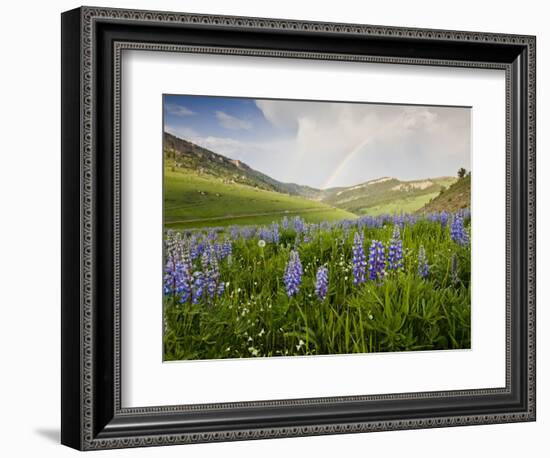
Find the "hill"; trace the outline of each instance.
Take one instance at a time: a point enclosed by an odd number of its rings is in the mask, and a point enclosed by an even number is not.
[[[425,213],[446,211],[453,212],[465,208],[470,208],[471,204],[471,176],[470,175],[458,180],[447,189],[444,190],[431,200],[423,207],[417,213]]]
[[[404,181],[389,177],[383,177],[351,187],[325,190],[322,200],[329,204],[357,214],[372,214],[410,212],[416,211],[446,188],[457,180],[453,177],[428,178],[421,180]]]
[[[346,214],[363,215],[374,215],[388,213],[416,212],[456,181],[454,177],[427,178],[420,180],[405,181],[390,177],[384,177],[368,181],[354,186],[320,189],[293,183],[284,183],[252,168],[243,162],[229,158],[165,132],[164,137],[164,154],[166,170],[173,172],[183,172],[196,177],[214,178],[229,186],[242,185],[252,188],[307,199],[312,206],[312,201],[324,203],[329,207],[342,209]]]
[[[164,131],[164,149],[165,165],[173,170],[180,169],[188,169],[194,173],[210,175],[223,180],[228,184],[236,183],[267,190],[310,198],[316,198],[319,193],[318,189],[291,183],[282,183],[250,167],[241,161],[231,159],[168,133]]]

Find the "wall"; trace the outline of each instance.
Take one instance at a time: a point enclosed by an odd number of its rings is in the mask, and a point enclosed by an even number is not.
[[[0,74],[1,145],[0,190],[1,205],[0,244],[0,334],[2,353],[0,408],[2,439],[0,446],[4,456],[71,456],[77,453],[58,445],[59,401],[60,205],[60,122],[60,12],[78,6],[79,2],[64,0],[53,3],[33,1],[3,4],[1,38],[3,64]],[[548,51],[550,36],[542,1],[447,2],[427,1],[361,2],[346,0],[335,2],[278,0],[269,2],[205,0],[172,1],[132,0],[98,1],[97,5],[120,7],[332,21],[514,33],[535,34],[538,38],[538,209],[538,277],[539,281],[538,316],[538,387],[549,384],[548,356],[550,349],[549,333],[543,332],[550,323],[550,318],[546,305],[550,299],[547,279],[550,273],[547,259],[550,254],[545,232],[549,222],[547,213],[550,182],[545,176],[550,170],[548,155],[549,137],[543,127],[550,122],[550,97],[547,82],[550,78]],[[509,457],[531,452],[533,456],[542,456],[544,437],[550,426],[550,399],[545,389],[538,389],[538,423],[321,437],[106,452],[110,456],[191,456],[195,457],[232,456],[296,456],[308,454],[332,456],[350,453],[390,456],[425,457],[443,455],[450,457],[476,456],[483,449],[496,456]]]

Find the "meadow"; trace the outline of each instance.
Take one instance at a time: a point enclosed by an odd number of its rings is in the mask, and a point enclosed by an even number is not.
[[[181,360],[361,353],[398,351],[470,349],[470,215],[468,210],[434,213],[420,216],[408,214],[350,217],[344,212],[307,199],[288,198],[281,194],[217,182],[215,189],[207,178],[193,176],[185,183],[168,172],[166,202],[164,292],[164,360]],[[246,201],[241,214],[212,221],[212,206],[199,205],[202,199],[218,200],[223,209],[223,200],[240,196]],[[186,209],[174,205],[172,192],[185,193]],[[273,214],[248,217],[252,212]],[[299,215],[276,214],[295,210]],[[246,226],[247,217],[255,224]],[[208,186],[208,195],[200,194]]]
[[[205,174],[201,175],[185,169],[171,170],[167,167],[164,172],[164,226],[170,229],[182,229],[219,226],[269,224],[274,220],[287,216],[300,215],[308,222],[332,221],[356,217],[353,213],[313,200],[257,188],[237,183],[225,182],[215,177]]]

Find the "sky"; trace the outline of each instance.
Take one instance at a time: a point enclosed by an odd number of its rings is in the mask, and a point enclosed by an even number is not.
[[[386,176],[407,180],[449,176],[455,176],[460,166],[470,170],[471,129],[471,109],[463,107],[444,107],[313,101],[278,100],[187,95],[165,95],[163,101],[165,131],[227,157],[243,161],[251,167],[280,181],[296,183],[323,189],[338,186],[349,186]]]

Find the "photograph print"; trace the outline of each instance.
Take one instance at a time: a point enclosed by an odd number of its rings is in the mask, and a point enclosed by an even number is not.
[[[471,327],[471,107],[249,98],[191,95],[163,95],[163,103],[163,357],[164,361],[310,356],[470,349]]]

